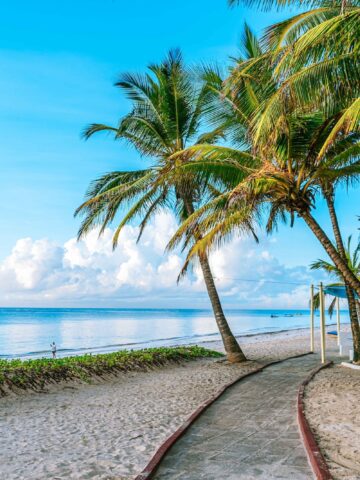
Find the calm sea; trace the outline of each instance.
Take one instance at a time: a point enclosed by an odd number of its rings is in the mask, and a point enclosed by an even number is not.
[[[219,338],[215,321],[210,310],[172,309],[45,309],[23,308],[0,308],[0,358],[35,358],[49,355],[49,343],[55,341],[58,347],[58,356],[76,355],[82,353],[97,353],[117,350],[190,343],[212,340]],[[234,334],[253,334],[305,327],[309,325],[309,310],[227,310],[226,314]],[[348,313],[342,313],[342,321],[348,322]],[[320,321],[316,316],[316,325]]]

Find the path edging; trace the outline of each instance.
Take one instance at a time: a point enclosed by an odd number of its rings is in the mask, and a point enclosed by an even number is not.
[[[306,418],[304,402],[305,388],[318,372],[325,368],[327,368],[334,363],[329,361],[313,370],[300,386],[298,391],[297,410],[298,423],[303,443],[312,469],[317,480],[334,480],[330,472],[327,464],[316,441],[314,434]]]
[[[289,360],[305,356],[313,353],[312,351],[269,362],[254,370],[241,375],[239,377],[225,385],[220,389],[211,397],[200,405],[175,432],[170,435],[160,446],[156,451],[142,472],[133,479],[135,480],[150,480],[153,476],[159,466],[161,461],[167,452],[205,410],[212,404],[228,389],[240,381],[246,378],[262,371],[268,367]]]

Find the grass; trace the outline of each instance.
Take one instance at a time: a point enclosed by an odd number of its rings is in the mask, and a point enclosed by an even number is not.
[[[24,389],[41,390],[47,384],[79,379],[90,383],[92,377],[137,370],[145,370],[171,363],[202,358],[210,358],[223,357],[221,353],[197,346],[185,347],[166,347],[146,349],[134,351],[121,351],[105,354],[75,356],[55,359],[46,358],[22,361],[23,360],[0,360],[0,395],[5,395],[9,390]]]

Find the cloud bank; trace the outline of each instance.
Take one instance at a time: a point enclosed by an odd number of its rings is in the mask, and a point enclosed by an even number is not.
[[[164,252],[166,244],[176,229],[176,223],[173,215],[162,213],[157,216],[145,232],[140,242],[136,243],[138,228],[130,226],[124,228],[116,251],[112,250],[112,230],[108,228],[100,239],[95,230],[79,243],[73,237],[61,246],[48,239],[23,238],[18,240],[10,253],[0,265],[0,302],[2,306],[91,307],[149,307],[206,308],[210,306],[200,268],[196,266],[190,275],[177,284],[177,277],[184,259],[179,252]],[[237,238],[211,255],[210,262],[224,305],[229,308],[307,308],[308,286],[313,280],[313,274],[305,267],[287,267],[271,254],[271,241],[265,239],[258,245],[250,238]]]

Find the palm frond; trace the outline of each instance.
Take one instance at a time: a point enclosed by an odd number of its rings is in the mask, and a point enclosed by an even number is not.
[[[103,132],[110,133],[114,133],[116,138],[116,136],[118,132],[118,128],[109,126],[104,124],[90,124],[83,130],[82,135],[85,139],[89,139],[90,137],[96,133]]]
[[[331,131],[319,152],[318,156],[320,159],[333,144],[339,134],[345,135],[350,132],[354,132],[359,131],[360,123],[360,97],[353,101],[351,105],[342,112],[341,116]]]

